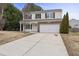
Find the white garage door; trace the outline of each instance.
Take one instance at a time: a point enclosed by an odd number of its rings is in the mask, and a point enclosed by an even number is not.
[[[59,32],[59,26],[60,28],[59,24],[40,24],[40,32]]]

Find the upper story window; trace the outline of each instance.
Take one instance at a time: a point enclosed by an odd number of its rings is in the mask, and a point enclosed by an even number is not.
[[[46,12],[45,14],[45,18],[49,18],[49,16]]]
[[[55,18],[55,12],[53,12],[53,18]]]
[[[55,13],[45,13],[45,18],[55,18]]]
[[[29,14],[25,14],[27,15],[24,15],[24,19],[31,19],[32,17],[33,16]]]
[[[35,17],[37,19],[41,19],[41,14],[36,14]]]

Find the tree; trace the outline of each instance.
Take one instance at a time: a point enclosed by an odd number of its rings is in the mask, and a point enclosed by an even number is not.
[[[1,10],[0,14],[1,12],[0,17],[0,30],[3,30],[5,23],[5,19],[3,17],[4,10],[7,6],[7,3],[0,3],[0,10]]]
[[[67,23],[66,24],[67,28],[66,29],[68,34],[69,32],[69,15],[67,11],[66,15],[66,19]]]
[[[60,33],[67,34],[69,33],[69,16],[67,11],[66,16],[65,14],[60,25]]]
[[[64,14],[62,21],[60,25],[60,33],[63,33],[64,31],[64,22],[65,16]]]
[[[19,22],[21,19],[22,21],[22,14],[20,10],[19,12],[19,8],[18,10],[13,4],[8,4],[6,9],[4,11],[4,18],[6,19],[6,23],[4,29],[5,30],[19,30],[20,27]]]
[[[27,12],[32,11],[39,11],[43,10],[41,7],[33,3],[29,3],[25,4],[25,5],[23,9],[23,11]]]

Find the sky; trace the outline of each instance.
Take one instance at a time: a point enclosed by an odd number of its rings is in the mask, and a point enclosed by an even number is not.
[[[69,18],[71,19],[75,19],[79,20],[79,3],[34,3],[37,5],[41,6],[44,10],[57,9],[62,9],[63,13],[62,12],[62,16],[67,13],[66,12],[70,13],[69,14]],[[17,8],[21,10],[24,6],[26,4],[22,3],[17,3],[15,4],[14,4]]]

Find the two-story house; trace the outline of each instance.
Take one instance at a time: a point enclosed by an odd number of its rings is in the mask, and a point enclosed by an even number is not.
[[[59,32],[60,26],[60,24],[62,20],[62,10],[60,9],[54,9],[52,10],[46,10],[38,11],[28,12],[24,12],[23,10],[23,19],[24,20],[20,21],[20,31],[31,32]]]

